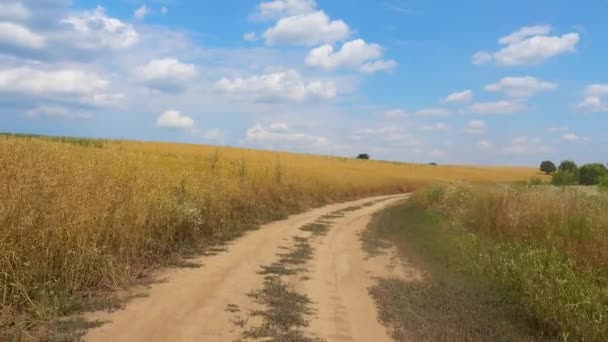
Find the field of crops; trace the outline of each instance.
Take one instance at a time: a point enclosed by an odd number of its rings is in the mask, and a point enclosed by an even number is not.
[[[403,192],[432,183],[462,179],[474,182],[506,182],[526,180],[538,173],[533,169],[418,165],[292,154],[208,146],[60,138],[0,136],[0,281],[0,331],[26,329],[32,322],[49,320],[81,309],[90,293],[123,288],[153,268],[207,245],[226,240],[257,224],[326,203],[370,195]]]

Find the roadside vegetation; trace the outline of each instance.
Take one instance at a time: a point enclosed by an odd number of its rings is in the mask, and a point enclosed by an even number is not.
[[[554,163],[550,161],[543,161],[540,166],[540,171],[552,176],[551,184],[558,186],[580,185],[587,186],[599,186],[599,188],[606,188],[608,183],[608,167],[601,163],[591,163],[583,165],[580,168],[574,161],[566,160],[560,163],[559,167],[556,167]]]
[[[549,186],[489,185],[456,184],[431,187],[414,195],[407,205],[392,209],[398,219],[391,225],[403,237],[410,237],[409,243],[418,246],[417,253],[455,273],[493,290],[505,307],[504,312],[515,312],[518,317],[527,319],[527,326],[535,329],[534,339],[602,341],[608,333],[608,194],[601,192],[587,192],[577,188],[561,188]],[[387,286],[381,284],[375,291],[381,293]],[[390,318],[391,311],[390,307],[383,312]],[[412,318],[406,318],[401,321],[412,322]],[[411,307],[414,303],[404,303]]]
[[[405,192],[433,182],[465,179],[476,182],[525,180],[535,174],[535,170],[524,168],[495,168],[417,165],[330,157],[322,157],[207,146],[31,136],[0,135],[0,308],[0,339],[29,338],[42,323],[86,309],[99,294],[125,288],[143,278],[151,268],[174,264],[182,256],[200,252],[205,248],[238,236],[245,230],[267,221],[284,217],[288,214],[328,203],[372,195]]]

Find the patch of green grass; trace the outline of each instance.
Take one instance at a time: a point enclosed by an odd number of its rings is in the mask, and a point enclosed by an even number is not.
[[[300,230],[304,231],[309,232],[316,236],[322,236],[326,235],[329,230],[329,225],[326,221],[322,221],[320,222],[319,221],[305,225],[300,228]]]
[[[482,251],[481,242],[466,232],[446,228],[441,217],[434,216],[421,209],[406,204],[389,208],[374,217],[363,241],[382,241],[373,243],[367,242],[369,252],[376,253],[387,245],[387,240],[396,245],[402,256],[420,269],[427,271],[428,275],[423,280],[381,279],[369,291],[378,306],[381,320],[391,329],[394,338],[401,341],[413,340],[466,341],[493,340],[512,341],[532,341],[545,339],[535,320],[498,285],[480,274],[485,264],[477,263],[473,251]]]
[[[535,319],[543,332],[567,340],[604,340],[608,333],[608,259],[606,233],[606,210],[608,206],[608,197],[601,193],[591,194],[578,188],[530,187],[522,188],[490,186],[475,186],[458,185],[445,187],[440,196],[432,197],[423,192],[412,197],[412,204],[425,209],[439,218],[443,228],[442,236],[435,244],[444,245],[442,238],[451,236],[448,240],[457,243],[458,249],[448,257],[456,262],[461,270],[491,283],[500,288],[510,302],[517,303],[528,317]]]
[[[262,265],[259,273],[265,275],[292,275],[304,271],[304,270],[301,266],[313,258],[313,249],[310,244],[308,239],[295,236],[294,239],[294,247],[286,253],[278,253],[279,260],[268,265]]]
[[[288,285],[276,277],[266,278],[263,288],[257,291],[252,292],[250,296],[256,303],[264,305],[265,309],[252,312],[252,315],[263,317],[263,324],[258,327],[254,327],[245,332],[245,336],[251,338],[263,338],[271,340],[269,341],[294,342],[298,341],[305,342],[319,341],[316,339],[306,337],[300,329],[308,327],[309,323],[305,316],[312,314],[311,304],[311,300],[306,296],[289,289]]]

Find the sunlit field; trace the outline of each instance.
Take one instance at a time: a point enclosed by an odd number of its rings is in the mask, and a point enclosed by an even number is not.
[[[175,144],[57,138],[0,136],[0,281],[0,330],[25,330],[31,322],[49,320],[81,309],[85,299],[93,293],[124,288],[153,268],[170,262],[179,256],[197,251],[202,247],[227,240],[260,223],[323,204],[372,195],[406,192],[431,183],[464,180],[472,182],[514,182],[539,176],[533,168],[516,168],[418,165],[343,158],[314,156],[209,146]]]

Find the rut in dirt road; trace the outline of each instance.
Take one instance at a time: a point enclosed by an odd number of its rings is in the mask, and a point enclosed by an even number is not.
[[[150,288],[147,297],[133,299],[123,310],[110,313],[100,312],[88,315],[88,319],[108,322],[100,327],[89,331],[85,337],[85,341],[220,341],[253,340],[260,338],[288,341],[391,341],[384,326],[378,322],[376,309],[368,291],[376,271],[384,266],[366,258],[359,236],[368,223],[372,214],[391,204],[404,199],[408,195],[395,195],[370,198],[346,203],[330,205],[266,225],[233,242],[225,253],[201,257],[196,261],[204,266],[193,269],[168,269],[158,276],[167,280]]]

